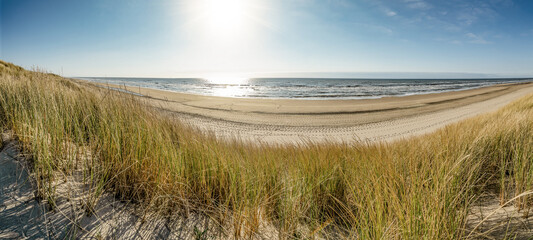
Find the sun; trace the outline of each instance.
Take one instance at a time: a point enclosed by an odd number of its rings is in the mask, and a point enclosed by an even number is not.
[[[246,29],[249,20],[246,15],[250,14],[251,8],[247,0],[198,0],[198,9],[200,17],[206,31],[215,37],[220,37],[243,34]]]
[[[273,8],[271,4],[264,0],[190,0],[178,5],[180,20],[184,23],[179,25],[179,34],[183,35],[186,40],[187,51],[194,54],[186,64],[191,62],[199,65],[198,75],[209,83],[218,88],[226,86],[224,95],[229,95],[233,91],[240,91],[239,86],[247,83],[251,66],[256,59],[261,59],[261,54],[263,50],[262,37],[270,29],[269,21],[265,20],[267,15]]]

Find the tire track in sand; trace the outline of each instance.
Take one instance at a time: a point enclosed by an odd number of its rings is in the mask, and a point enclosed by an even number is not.
[[[521,97],[533,92],[533,86],[528,86],[510,93],[483,101],[430,113],[419,114],[412,116],[372,123],[349,126],[291,126],[245,123],[212,118],[184,113],[174,113],[181,121],[194,127],[214,133],[218,137],[229,139],[236,138],[246,141],[274,144],[292,144],[303,143],[307,141],[320,142],[363,142],[390,141],[417,135],[430,133],[446,125],[481,114],[492,112],[504,106]],[[306,119],[314,116],[307,116]]]

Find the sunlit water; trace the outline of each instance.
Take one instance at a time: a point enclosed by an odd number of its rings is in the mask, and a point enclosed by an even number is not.
[[[97,82],[157,89],[169,91],[215,96],[246,98],[281,98],[304,99],[354,99],[377,98],[388,96],[400,96],[451,91],[476,88],[504,83],[512,83],[533,81],[533,79],[415,79],[342,79],[310,78],[265,78],[257,79],[235,78],[211,78],[207,79],[193,78],[105,78],[85,77],[81,79]]]

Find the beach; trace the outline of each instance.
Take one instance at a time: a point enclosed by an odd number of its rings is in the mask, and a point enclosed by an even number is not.
[[[0,239],[281,239],[533,239],[533,25],[533,1],[467,1],[459,2],[413,0],[383,1],[311,1],[207,0],[187,1],[1,1],[0,82]]]
[[[432,132],[449,124],[477,115],[494,111],[519,98],[533,92],[533,83],[518,83],[497,85],[475,89],[440,93],[371,99],[347,100],[310,100],[234,98],[197,95],[144,88],[103,84],[97,84],[104,87],[119,88],[140,95],[147,103],[175,116],[184,123],[226,139],[237,138],[247,142],[277,144],[315,142],[351,143],[360,142],[389,141]]]
[[[531,236],[530,214],[533,133],[533,83],[497,85],[490,87],[432,94],[360,100],[309,100],[230,98],[195,95],[132,87],[122,89],[116,85],[100,85],[64,78],[54,74],[27,71],[20,67],[0,61],[0,97],[3,133],[0,145],[0,163],[5,169],[0,184],[0,223],[0,238],[37,237],[62,238],[142,238],[195,239],[202,235],[205,239],[246,238],[262,239],[302,237],[331,239],[359,237],[365,239],[386,238],[409,238],[454,239],[492,236],[496,239]],[[224,141],[237,137],[244,141]],[[414,222],[420,231],[412,232]]]

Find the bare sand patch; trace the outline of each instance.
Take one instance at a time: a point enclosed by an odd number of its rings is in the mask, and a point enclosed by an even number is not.
[[[507,239],[530,239],[533,235],[533,215],[530,215],[530,209],[518,209],[512,200],[504,203],[500,202],[498,195],[493,193],[484,193],[472,208],[470,213],[467,218],[467,223],[466,227],[469,237],[476,239],[503,239],[507,236]],[[530,191],[527,195],[531,195]]]

